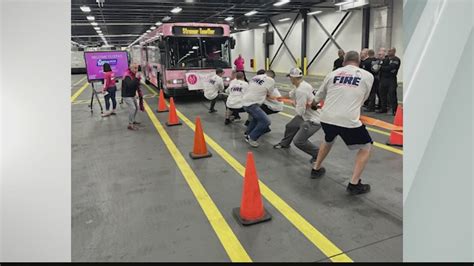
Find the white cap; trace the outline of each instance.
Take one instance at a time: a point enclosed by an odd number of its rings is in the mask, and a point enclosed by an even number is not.
[[[292,68],[289,73],[288,75],[287,73],[287,77],[302,77],[303,75],[302,71],[300,70],[302,69],[296,68]]]

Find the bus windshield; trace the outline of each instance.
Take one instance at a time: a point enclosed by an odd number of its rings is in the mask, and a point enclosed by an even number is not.
[[[213,37],[202,37],[198,38],[188,37],[167,37],[168,49],[168,69],[182,69],[205,68],[230,68],[230,38],[226,37],[219,38]]]

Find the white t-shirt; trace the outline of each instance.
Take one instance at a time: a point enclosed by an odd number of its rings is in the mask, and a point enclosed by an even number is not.
[[[239,80],[235,79],[230,82],[229,86],[226,90],[228,96],[226,104],[228,108],[230,108],[237,109],[242,108],[242,98],[245,92],[248,88],[248,83],[243,80]]]
[[[302,117],[304,121],[311,121],[315,123],[320,124],[320,111],[311,109],[310,105],[313,101],[315,97],[315,91],[313,87],[307,82],[303,80],[299,85],[299,86],[292,91],[291,96],[295,102],[295,112]]]
[[[275,83],[276,82],[265,74],[255,76],[250,80],[248,89],[245,93],[242,98],[242,105],[247,107],[254,104],[258,104],[260,105],[265,101],[266,97],[272,93]]]
[[[271,98],[266,98],[263,104],[265,104],[267,107],[273,111],[279,112],[283,110],[283,103],[277,100],[269,99]],[[274,88],[272,92],[271,91],[270,96],[275,97],[281,97],[281,94],[277,88]]]
[[[315,101],[319,102],[324,99],[324,105],[321,114],[321,122],[348,128],[354,128],[362,126],[360,119],[360,111],[364,101],[368,98],[374,79],[373,75],[367,71],[355,66],[347,65],[328,74],[316,94]]]
[[[210,78],[208,82],[205,83],[204,88],[204,95],[208,100],[212,100],[216,98],[219,92],[222,92],[224,89],[224,83],[222,77],[221,77],[216,74]]]

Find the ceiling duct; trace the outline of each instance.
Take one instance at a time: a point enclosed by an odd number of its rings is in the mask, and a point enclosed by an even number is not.
[[[338,3],[348,2],[339,6],[339,11],[348,11],[356,9],[359,9],[370,4],[370,1],[368,0],[356,0],[352,1],[341,1]]]

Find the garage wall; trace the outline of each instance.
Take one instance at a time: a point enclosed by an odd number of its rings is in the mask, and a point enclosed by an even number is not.
[[[255,57],[257,69],[264,68],[265,64],[264,52],[263,35],[265,27],[260,27],[262,28],[236,33],[232,35],[236,40],[236,48],[232,52],[233,59],[240,53],[243,55],[246,61],[245,67],[246,71],[253,71],[250,67],[250,59]],[[336,34],[335,38],[337,43],[346,51],[351,50],[360,51],[361,47],[362,33],[362,10],[354,10],[344,23]],[[308,70],[308,74],[313,75],[324,75],[328,73],[332,70],[333,63],[337,56],[337,46],[330,41],[325,48]],[[328,37],[311,16],[308,19],[308,37],[307,52],[308,62],[310,61]],[[396,47],[398,51],[398,56],[402,58],[403,54],[402,23],[402,8],[403,2],[399,0],[395,0],[393,13],[392,46]],[[287,39],[287,45],[291,50],[295,58],[299,59],[301,55],[301,28],[302,19],[299,17]],[[292,67],[296,65],[292,59],[286,48],[283,45],[272,65],[272,69],[278,72],[285,73]],[[342,18],[345,13],[341,12],[325,12],[317,15],[321,22],[330,33],[333,30]],[[272,18],[272,20],[278,30],[283,37],[291,26],[292,20],[278,23],[278,19],[285,17],[295,18],[296,14],[283,14]],[[270,59],[272,58],[281,42],[279,37],[274,32],[274,44],[270,46]],[[402,78],[401,70],[398,78]],[[274,30],[270,25],[270,31]],[[371,33],[374,31],[371,26]],[[371,38],[370,43],[373,42]]]
[[[346,51],[352,50],[361,51],[362,33],[362,11],[360,10],[353,11],[342,25],[340,29],[336,32],[335,39],[339,46]],[[337,54],[338,48],[333,42],[329,42],[318,58],[308,70],[308,73],[312,75],[325,75],[332,70],[334,61],[337,59]],[[308,46],[308,61],[312,58],[320,48],[327,38],[327,36],[321,28],[313,18],[309,18],[309,23],[310,35]],[[323,13],[317,16],[326,29],[330,32],[334,29],[343,17],[345,13],[341,12],[334,12],[332,13]]]
[[[392,29],[392,44],[391,46],[397,48],[397,56],[402,59],[402,64],[400,69],[398,73],[398,80],[403,81],[403,67],[404,61],[403,57],[404,53],[403,34],[403,0],[393,0]]]

